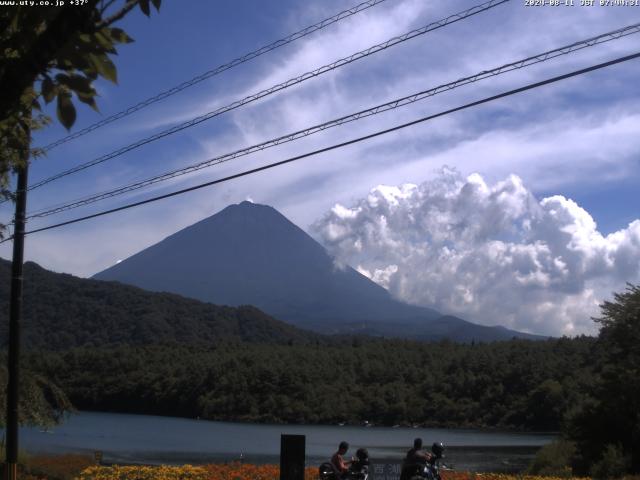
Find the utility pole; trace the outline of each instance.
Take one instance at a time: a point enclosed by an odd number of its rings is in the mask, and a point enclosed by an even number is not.
[[[6,480],[17,480],[18,448],[18,432],[19,414],[18,410],[19,388],[20,331],[22,308],[23,265],[25,221],[27,195],[30,131],[27,131],[27,145],[24,156],[24,166],[17,169],[16,204],[14,223],[12,271],[10,307],[9,332],[7,400],[6,419]]]

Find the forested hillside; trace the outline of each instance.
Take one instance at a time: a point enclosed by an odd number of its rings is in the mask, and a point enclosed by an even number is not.
[[[512,340],[505,342],[458,344],[452,342],[426,343],[358,337],[326,337],[303,331],[278,321],[252,307],[231,308],[212,305],[166,293],[154,293],[116,283],[83,279],[47,271],[32,263],[25,264],[25,316],[23,336],[28,353],[24,366],[61,387],[77,408],[84,409],[262,422],[353,423],[368,421],[380,424],[420,424],[434,426],[503,427],[536,430],[558,430],[563,416],[591,380],[593,366],[597,364],[596,342],[592,338],[554,339],[543,341]],[[9,262],[0,261],[0,315],[7,313]],[[0,322],[0,335],[6,337],[6,322]]]
[[[82,346],[123,345],[139,345],[168,342],[207,344],[225,341],[265,342],[276,343],[303,342],[319,339],[318,335],[304,331],[274,319],[251,305],[237,308],[213,305],[167,293],[152,293],[139,288],[116,283],[77,278],[71,275],[54,273],[28,261],[24,267],[24,298],[22,338],[24,347],[56,350]],[[7,339],[10,262],[0,259],[0,338],[3,342]]]
[[[209,419],[268,422],[351,423],[370,422],[389,425],[415,423],[432,426],[479,427],[503,427],[534,430],[558,430],[563,413],[572,405],[591,378],[590,372],[594,361],[594,338],[584,337],[537,342],[521,340],[483,344],[464,345],[445,342],[432,344],[398,341],[367,340],[338,345],[252,345],[239,343],[207,348],[175,345],[89,349],[76,349],[67,352],[32,354],[28,361],[34,368],[50,377],[64,389],[79,409],[186,416]]]

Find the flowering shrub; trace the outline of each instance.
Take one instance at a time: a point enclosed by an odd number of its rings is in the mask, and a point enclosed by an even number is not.
[[[242,464],[237,462],[228,464],[212,464],[200,466],[185,465],[181,466],[91,466],[85,469],[75,477],[75,480],[279,480],[279,465],[264,465]],[[566,480],[559,477],[553,477],[522,475],[444,471],[442,475],[442,480]],[[305,480],[318,480],[318,467],[307,467],[305,471]],[[34,476],[20,477],[26,480],[45,480],[61,478],[51,472],[52,476]],[[63,464],[73,464],[74,460],[70,457],[65,457]],[[638,476],[634,477],[628,476],[622,480],[640,480]],[[573,477],[569,480],[591,480],[586,478]]]
[[[234,463],[229,464],[213,464],[205,466],[209,475],[207,479],[214,480],[242,480],[248,478],[255,480],[275,480],[279,478],[279,467],[275,465],[257,465]]]
[[[280,470],[278,465],[263,465],[241,464],[236,462],[229,464],[213,464],[205,466],[209,474],[208,480],[279,480]],[[317,467],[309,467],[305,469],[305,480],[317,480],[318,475],[318,471]]]
[[[441,472],[442,480],[566,480],[566,479],[558,477],[523,475],[488,473],[475,473],[467,472],[446,471]],[[576,477],[571,477],[571,480],[589,480],[591,479]]]
[[[66,454],[64,455],[40,455],[29,457],[25,470],[34,478],[43,478],[61,480],[71,480],[88,467],[94,464],[95,460],[91,456],[74,454]],[[29,478],[23,476],[20,478]]]
[[[103,467],[93,466],[85,469],[75,480],[191,480],[279,480],[279,465],[262,465],[242,464],[237,462],[228,464],[213,464],[197,467],[188,465],[176,467],[172,466],[119,466]],[[317,467],[307,467],[305,471],[305,480],[317,480]]]
[[[116,465],[112,466],[93,466],[85,469],[75,480],[207,480],[210,478],[205,468],[188,465],[180,466],[121,466]]]

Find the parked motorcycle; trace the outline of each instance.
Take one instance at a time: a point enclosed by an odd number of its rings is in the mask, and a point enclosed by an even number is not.
[[[410,480],[441,480],[438,462],[443,458],[444,446],[441,442],[437,442],[432,445],[432,458],[424,464],[404,464],[402,469],[401,480],[409,479]]]
[[[441,480],[439,469],[437,463],[428,463],[425,465],[415,465],[415,472],[410,476],[410,480]]]
[[[328,462],[321,464],[319,468],[319,474],[320,480],[368,480],[369,468],[370,460],[369,462],[368,450],[361,448],[357,450],[356,455],[352,460],[348,471],[342,474],[336,469],[332,463]]]

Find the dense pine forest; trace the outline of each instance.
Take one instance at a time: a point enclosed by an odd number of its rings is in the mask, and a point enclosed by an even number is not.
[[[199,417],[204,419],[267,422],[338,423],[413,424],[433,426],[492,427],[550,431],[559,429],[563,413],[575,402],[590,379],[595,352],[595,339],[585,337],[537,342],[520,340],[483,344],[464,345],[445,342],[432,344],[397,341],[351,339],[334,345],[315,343],[276,345],[239,343],[207,348],[184,345],[138,346],[30,353],[27,364],[63,388],[78,409]]]

